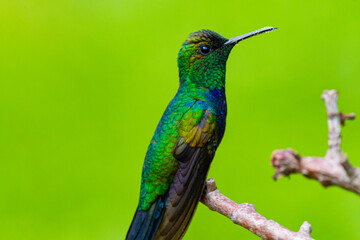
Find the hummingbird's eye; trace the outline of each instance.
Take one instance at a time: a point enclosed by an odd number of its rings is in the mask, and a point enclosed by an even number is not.
[[[205,45],[201,45],[199,49],[199,53],[204,56],[206,56],[210,54],[212,52],[212,48],[208,45],[203,44]]]

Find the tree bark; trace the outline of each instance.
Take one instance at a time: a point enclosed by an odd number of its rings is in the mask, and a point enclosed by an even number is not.
[[[263,239],[268,240],[313,240],[310,236],[312,229],[310,224],[305,221],[298,232],[294,232],[284,227],[272,220],[267,219],[258,213],[253,205],[248,203],[238,204],[220,193],[216,186],[214,179],[210,178],[206,181],[206,188],[201,201],[205,205],[211,210],[219,213],[230,219],[236,224],[242,226]]]

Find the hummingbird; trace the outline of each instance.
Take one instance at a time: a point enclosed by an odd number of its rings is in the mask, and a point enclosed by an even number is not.
[[[275,27],[266,27],[252,32],[228,39],[215,32],[208,30],[202,30],[190,34],[180,49],[177,60],[179,72],[179,87],[175,96],[168,105],[156,129],[146,154],[142,170],[142,174],[139,203],[126,237],[127,240],[165,240],[182,239],[192,219],[203,192],[208,171],[217,149],[223,137],[226,123],[227,107],[225,92],[225,76],[227,59],[233,47],[241,41],[256,35],[275,30]]]

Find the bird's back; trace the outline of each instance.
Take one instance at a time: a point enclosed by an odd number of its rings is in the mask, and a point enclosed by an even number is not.
[[[139,205],[126,239],[181,239],[194,213],[202,193],[206,176],[217,147],[221,140],[224,130],[226,111],[226,104],[224,99],[219,102],[223,104],[216,104],[205,97],[197,98],[179,90],[174,99],[170,102],[159,123],[148,149],[143,167]]]

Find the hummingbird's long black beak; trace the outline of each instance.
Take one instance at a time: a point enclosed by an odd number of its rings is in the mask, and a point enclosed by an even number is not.
[[[234,44],[234,45],[241,41],[251,37],[254,36],[264,33],[272,31],[278,28],[274,27],[265,27],[260,29],[259,29],[255,31],[232,38],[225,42],[224,45],[229,45]]]

